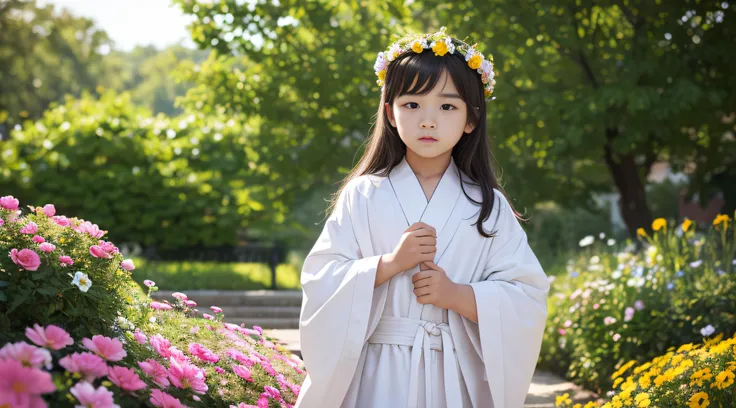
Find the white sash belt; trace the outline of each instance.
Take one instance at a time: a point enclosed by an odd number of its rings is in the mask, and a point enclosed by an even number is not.
[[[408,408],[416,408],[418,396],[418,379],[420,356],[423,351],[425,370],[425,383],[426,407],[432,408],[431,380],[433,376],[429,350],[443,351],[445,390],[447,407],[462,407],[461,388],[457,370],[457,365],[453,340],[447,323],[436,323],[428,321],[407,318],[382,316],[374,332],[368,340],[368,343],[388,344],[412,346],[411,359],[411,372],[409,384],[409,395]]]

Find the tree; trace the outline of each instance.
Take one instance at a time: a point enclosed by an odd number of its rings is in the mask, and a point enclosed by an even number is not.
[[[565,203],[577,203],[595,191],[603,191],[611,180],[620,195],[621,213],[631,235],[640,227],[649,228],[653,219],[646,200],[645,179],[655,161],[668,161],[676,171],[696,167],[692,175],[693,187],[704,189],[712,177],[734,166],[736,148],[733,137],[736,102],[734,69],[736,65],[736,18],[732,5],[719,1],[550,1],[508,1],[504,0],[444,2],[428,0],[422,2],[421,9],[431,10],[436,20],[467,34],[493,54],[499,75],[497,88],[499,100],[492,102],[491,119],[492,132],[498,140],[500,155],[517,174],[507,175],[525,190],[538,190],[538,197]]]

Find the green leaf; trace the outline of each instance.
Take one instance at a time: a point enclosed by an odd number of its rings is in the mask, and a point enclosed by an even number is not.
[[[10,314],[14,310],[26,301],[32,292],[33,291],[23,289],[18,291],[16,295],[13,297],[12,301],[9,306],[6,314]]]

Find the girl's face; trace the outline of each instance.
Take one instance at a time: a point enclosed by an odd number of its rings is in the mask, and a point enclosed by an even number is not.
[[[429,93],[422,95],[413,95],[405,94],[395,99],[392,105],[385,104],[388,119],[392,126],[396,127],[399,135],[409,150],[424,158],[433,158],[451,152],[464,133],[470,133],[474,129],[473,125],[467,123],[468,114],[466,104],[460,96],[453,82],[445,70],[436,85]]]

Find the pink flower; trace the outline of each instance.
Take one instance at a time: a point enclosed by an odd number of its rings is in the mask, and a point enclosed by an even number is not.
[[[4,399],[3,403],[11,407],[29,407],[34,408],[47,406],[40,395],[57,390],[49,373],[37,369],[22,366],[20,362],[12,359],[0,359],[0,399]]]
[[[639,311],[643,310],[645,306],[644,307],[644,302],[641,300],[636,300],[634,304],[635,309]]]
[[[114,403],[113,393],[102,386],[96,389],[89,383],[85,381],[80,381],[68,390],[79,401],[81,405],[76,405],[88,408],[119,408],[119,405],[115,404]]]
[[[219,356],[218,356],[210,350],[204,346],[198,343],[191,343],[188,349],[189,353],[203,361],[211,363],[215,363],[219,361]]]
[[[140,344],[144,344],[147,342],[147,338],[145,334],[141,332],[140,331],[140,330],[136,328],[134,335],[135,340]]]
[[[222,313],[222,309],[216,306],[211,306],[210,309],[216,314]]]
[[[255,364],[255,360],[251,359],[244,354],[238,350],[234,349],[230,349],[225,352],[228,356],[236,360],[247,367],[251,367]]]
[[[73,265],[74,262],[73,261],[71,257],[67,256],[60,256],[59,259],[61,266],[68,266]]]
[[[46,243],[46,242],[39,245],[39,249],[44,252],[48,253],[53,252],[56,248],[56,246],[50,243]]]
[[[18,210],[19,204],[19,200],[18,200],[12,196],[9,195],[7,196],[0,197],[0,207],[7,210],[14,211]]]
[[[25,334],[33,343],[39,346],[49,348],[55,350],[59,350],[67,346],[73,345],[74,341],[66,331],[55,325],[49,325],[44,328],[35,323],[33,328],[26,328]]]
[[[164,392],[157,389],[153,389],[151,394],[150,403],[156,407],[163,408],[187,408],[178,399]]]
[[[279,390],[273,387],[267,385],[265,386],[264,387],[264,392],[262,395],[264,394],[273,399],[280,400],[282,399],[281,395]]]
[[[214,320],[214,316],[210,315],[206,313],[203,313],[203,317],[206,319],[210,320]]]
[[[170,354],[169,358],[174,358],[177,362],[181,363],[185,362],[187,363],[190,361],[189,357],[184,354],[183,351],[180,350],[174,346],[169,347]]]
[[[54,216],[53,218],[56,223],[57,224],[63,227],[67,227],[71,225],[71,223],[69,219],[67,217],[63,216]]]
[[[260,334],[258,335],[263,335],[263,331],[261,327],[259,326],[253,326],[253,329],[255,330]]]
[[[229,408],[259,408],[258,405],[250,405],[242,402],[237,405],[237,406],[232,405],[231,404]]]
[[[558,333],[562,336],[565,336],[566,334],[566,333],[565,329],[560,329],[562,328],[558,329]]]
[[[104,250],[101,246],[97,245],[94,245],[90,247],[89,251],[91,255],[97,258],[103,258],[108,259],[112,258],[113,254]]]
[[[105,233],[105,231],[100,230],[97,224],[93,224],[87,221],[86,221],[81,224],[74,229],[81,233],[86,233],[91,236],[95,238],[101,238]]]
[[[612,336],[613,341],[616,342],[621,338],[621,335],[617,333]]]
[[[118,361],[125,357],[127,354],[119,340],[110,338],[100,335],[96,335],[91,339],[85,338],[82,340],[83,346],[101,357],[109,361]]]
[[[40,244],[45,242],[45,238],[41,237],[43,236],[36,235],[33,237],[33,241],[36,243]]]
[[[43,207],[43,211],[47,217],[52,217],[55,215],[56,211],[55,206],[52,204],[47,204]]]
[[[145,361],[137,363],[139,367],[143,370],[146,375],[150,376],[153,380],[158,386],[163,388],[167,387],[171,384],[168,379],[168,370],[159,363],[153,359],[149,359]]]
[[[205,382],[205,375],[204,371],[194,365],[184,362],[177,362],[174,358],[170,358],[169,378],[171,382],[175,387],[184,389],[191,388],[193,392],[203,394],[209,389]]]
[[[263,394],[258,398],[257,405],[259,408],[269,408],[269,400],[267,395]]]
[[[124,269],[128,271],[131,271],[135,269],[135,267],[134,262],[130,259],[126,259],[122,261],[121,266]]]
[[[153,301],[149,304],[151,308],[157,310],[171,310],[172,306],[168,304],[155,301]]]
[[[24,269],[31,271],[36,271],[40,265],[40,259],[38,255],[33,250],[27,249],[22,249],[19,251],[13,247],[9,255],[14,263],[20,266]]]
[[[197,303],[191,300],[185,300],[183,301],[186,306],[192,308],[197,306]]]
[[[597,303],[593,305],[593,309],[596,310],[600,307],[600,304]]]
[[[193,334],[197,334],[200,330],[199,326],[194,326],[190,329],[190,333]]]
[[[0,358],[11,359],[15,360],[21,363],[23,366],[37,368],[45,367],[49,370],[52,366],[52,357],[48,350],[31,345],[25,342],[19,342],[15,343],[9,343],[0,349]]]
[[[221,374],[225,373],[225,370],[218,366],[215,366],[215,371],[220,374]]]
[[[28,222],[27,224],[20,229],[20,233],[25,234],[36,234],[37,231],[38,233],[38,225],[33,222]]]
[[[119,366],[113,366],[109,368],[108,375],[108,379],[117,386],[127,392],[133,392],[148,387],[138,376],[133,369]]]
[[[255,382],[252,378],[250,370],[246,367],[242,365],[232,365],[234,373],[245,380],[251,382]]]
[[[186,294],[178,292],[174,292],[172,295],[172,297],[182,301],[188,300],[188,298]]]
[[[59,360],[59,364],[70,373],[79,373],[86,381],[91,382],[96,378],[106,376],[108,369],[106,363],[102,358],[94,354],[88,352],[74,353]]]
[[[4,225],[4,223],[5,223],[3,219],[0,219],[0,226]]]
[[[155,286],[155,282],[150,280],[144,280],[144,285],[148,287],[152,287]]]
[[[171,345],[170,341],[159,334],[149,337],[150,344],[157,352],[161,357],[168,359],[171,355],[170,349]]]

